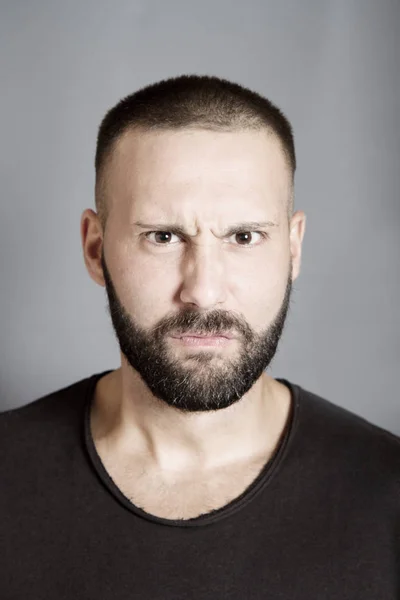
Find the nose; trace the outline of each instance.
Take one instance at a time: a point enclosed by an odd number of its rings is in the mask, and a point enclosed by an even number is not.
[[[226,276],[222,253],[219,248],[212,247],[211,244],[198,244],[195,248],[191,249],[189,255],[185,257],[183,267],[183,279],[180,294],[180,300],[186,304],[193,304],[202,309],[209,309],[218,304],[225,302],[226,298]]]

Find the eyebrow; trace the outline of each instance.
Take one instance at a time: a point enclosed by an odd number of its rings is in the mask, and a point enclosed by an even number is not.
[[[258,221],[252,221],[248,222],[242,222],[236,223],[230,226],[222,233],[222,237],[230,236],[236,233],[256,230],[258,229],[270,227],[276,227],[279,225],[271,221],[260,222]],[[166,231],[182,236],[193,237],[185,231],[184,227],[176,223],[169,223],[147,224],[137,220],[133,225],[144,229],[152,229]]]

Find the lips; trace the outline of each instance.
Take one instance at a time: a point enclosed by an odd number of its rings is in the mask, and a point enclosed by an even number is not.
[[[209,334],[203,335],[205,334],[189,333],[185,333],[187,334],[174,335],[171,337],[180,338],[192,337],[199,338],[220,338],[233,339],[233,335],[228,333],[220,334]]]

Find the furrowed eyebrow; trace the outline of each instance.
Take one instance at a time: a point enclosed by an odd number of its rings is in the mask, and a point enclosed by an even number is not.
[[[262,222],[256,221],[252,221],[250,222],[242,222],[234,224],[228,228],[222,233],[222,237],[230,236],[236,233],[250,231],[268,227],[275,227],[279,225],[271,221]],[[143,229],[152,229],[162,231],[167,231],[183,237],[194,237],[187,233],[183,227],[175,223],[159,223],[147,224],[140,221],[137,221],[132,224]]]

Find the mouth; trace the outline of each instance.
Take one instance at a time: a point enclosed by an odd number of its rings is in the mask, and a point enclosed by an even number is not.
[[[176,344],[177,343],[186,347],[196,348],[207,347],[222,347],[226,346],[230,344],[234,337],[232,334],[222,334],[214,335],[192,334],[183,334],[170,336],[175,340]]]
[[[229,333],[207,334],[190,333],[184,334],[177,334],[170,336],[177,339],[193,338],[206,339],[216,339],[220,338],[227,339],[233,339],[234,337],[233,335]]]

